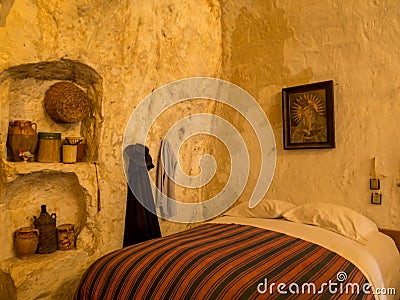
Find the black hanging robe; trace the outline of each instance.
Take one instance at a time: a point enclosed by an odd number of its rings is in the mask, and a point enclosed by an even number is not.
[[[128,188],[127,201],[123,247],[129,246],[135,244],[151,239],[161,237],[161,234],[157,216],[144,207],[138,200],[135,195],[149,208],[154,212],[156,211],[148,174],[148,170],[153,168],[152,158],[149,153],[149,149],[145,146],[140,144],[129,145],[125,150],[125,154],[129,158],[128,177],[129,183]]]

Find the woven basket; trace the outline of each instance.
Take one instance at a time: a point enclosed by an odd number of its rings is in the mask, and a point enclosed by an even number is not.
[[[80,122],[86,115],[89,111],[90,107],[90,100],[84,91],[72,83],[68,82],[60,82],[51,86],[46,92],[44,98],[44,106],[48,114],[52,120],[58,123],[73,123]]]

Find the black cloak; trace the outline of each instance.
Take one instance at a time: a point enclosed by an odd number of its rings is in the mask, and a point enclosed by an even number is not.
[[[152,212],[156,212],[155,205],[149,178],[148,171],[154,167],[151,156],[150,156],[148,147],[140,144],[136,144],[125,147],[125,155],[129,158],[128,177],[128,188],[124,236],[123,247],[129,246],[135,244],[151,239],[161,237],[161,234],[157,216]]]

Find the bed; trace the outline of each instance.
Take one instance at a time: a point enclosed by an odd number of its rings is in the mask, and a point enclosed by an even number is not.
[[[148,241],[112,252],[99,259],[86,270],[75,292],[75,299],[83,300],[88,299],[399,299],[400,285],[400,256],[393,239],[373,228],[372,222],[352,211],[340,209],[339,216],[333,215],[338,212],[323,204],[318,211],[312,210],[316,205],[301,207],[278,201],[266,201],[254,209],[242,205],[234,208],[223,216],[189,230],[161,238]],[[308,211],[312,219],[307,221]],[[294,219],[300,216],[301,221]]]

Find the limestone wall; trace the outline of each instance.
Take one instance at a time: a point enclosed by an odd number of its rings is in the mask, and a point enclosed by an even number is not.
[[[22,64],[68,59],[82,63],[94,69],[102,79],[98,114],[101,120],[97,161],[100,197],[89,197],[91,232],[102,237],[95,242],[88,234],[84,248],[96,248],[94,253],[56,254],[49,260],[35,260],[30,268],[44,272],[32,272],[14,258],[11,264],[1,261],[2,270],[15,286],[7,290],[22,297],[46,299],[70,299],[71,293],[85,267],[97,256],[120,247],[122,242],[126,195],[126,183],[122,168],[122,141],[126,123],[138,103],[155,89],[177,79],[198,76],[218,77],[233,82],[250,92],[263,108],[274,130],[277,146],[277,165],[274,178],[267,197],[288,200],[295,202],[324,201],[347,205],[365,214],[382,227],[400,228],[400,189],[396,186],[400,179],[399,147],[400,137],[395,123],[400,112],[399,99],[399,25],[400,4],[396,1],[355,0],[346,2],[333,0],[324,1],[302,0],[291,1],[271,0],[192,0],[84,1],[20,0],[14,2],[6,17],[0,12],[0,72]],[[281,88],[332,79],[334,83],[336,131],[336,149],[283,151],[282,134]],[[184,170],[191,174],[199,173],[198,158],[204,153],[211,153],[222,166],[207,189],[191,191],[177,189],[182,199],[195,198],[200,201],[215,195],[228,179],[227,150],[215,139],[198,136],[184,145],[180,158]],[[153,158],[157,157],[160,139],[174,119],[189,113],[204,111],[216,113],[228,119],[241,131],[250,150],[253,166],[259,162],[253,134],[243,118],[225,106],[201,100],[178,105],[161,117],[149,136],[148,145]],[[1,144],[0,189],[2,199],[6,199],[7,186],[18,177],[41,169],[10,168],[5,160],[5,145]],[[383,205],[370,205],[369,179],[372,174],[372,157],[377,157],[377,168],[382,181]],[[77,169],[85,178],[84,189],[96,196],[97,189],[93,165],[87,170]],[[174,224],[162,221],[162,232],[166,234],[187,228],[187,224]],[[9,90],[10,84],[4,81],[0,86],[0,97],[9,101],[18,94]],[[254,185],[256,175],[253,171],[240,201],[248,199]],[[0,111],[2,128],[7,127],[10,107],[1,106]],[[2,201],[0,205],[0,220],[10,222],[6,206]],[[35,102],[47,84],[39,81]],[[54,282],[53,274],[62,270],[67,275]],[[19,221],[13,216],[11,230],[18,227]],[[7,247],[7,253],[0,251],[2,258],[12,252]],[[56,166],[57,172],[63,172],[62,166]],[[60,262],[54,268],[51,259]],[[16,112],[11,118],[24,116]],[[14,1],[2,1],[8,5]],[[0,136],[4,140],[5,131]]]
[[[93,159],[86,167],[79,165],[65,167],[61,164],[48,167],[35,164],[18,165],[7,163],[5,144],[8,122],[16,118],[37,118],[38,126],[50,128],[42,122],[47,117],[39,113],[26,115],[23,111],[15,112],[18,102],[18,86],[22,86],[24,91],[34,91],[32,104],[39,105],[50,79],[44,78],[15,81],[5,78],[1,83],[1,150],[0,220],[8,226],[2,229],[2,240],[11,245],[13,230],[26,225],[32,215],[37,215],[34,204],[44,201],[42,193],[36,194],[34,187],[25,196],[29,205],[16,213],[11,213],[8,203],[9,186],[19,184],[15,180],[34,174],[35,178],[41,177],[42,169],[52,169],[59,173],[74,173],[83,189],[87,203],[79,206],[88,208],[86,225],[90,230],[81,232],[77,250],[38,256],[28,262],[19,261],[10,247],[0,250],[0,269],[11,277],[14,286],[4,283],[1,288],[10,294],[17,294],[17,299],[70,299],[80,276],[90,262],[100,255],[121,247],[123,238],[126,198],[126,182],[122,167],[122,141],[126,124],[136,105],[156,88],[177,79],[196,76],[220,77],[221,40],[219,3],[215,1],[81,1],[3,1],[13,5],[7,16],[5,26],[0,26],[0,72],[16,66],[33,63],[56,62],[65,59],[83,64],[94,69],[102,80],[96,95],[101,98],[95,114],[100,123],[92,123],[85,127],[95,131],[100,129],[96,156],[99,185],[98,193]],[[165,132],[162,126],[149,139],[149,145],[155,163],[160,143],[160,136]],[[186,103],[183,107],[174,108],[176,113],[181,114],[185,111],[197,111],[207,107],[200,103]],[[77,206],[66,203],[58,213],[73,216]],[[181,158],[190,166],[196,151],[191,151]],[[192,141],[202,149],[207,140]],[[23,99],[29,98],[29,93],[23,92]],[[180,230],[184,227],[171,228],[171,232]],[[67,134],[77,134],[76,129]],[[63,78],[74,81],[74,77]],[[8,236],[3,240],[3,233]]]
[[[400,228],[400,190],[397,184],[400,178],[400,135],[396,124],[400,110],[400,80],[398,69],[400,65],[399,42],[400,26],[398,22],[400,15],[400,3],[396,1],[314,1],[310,0],[294,1],[262,1],[241,0],[237,1],[221,1],[223,42],[223,78],[241,86],[251,93],[261,104],[274,129],[277,146],[277,164],[273,182],[266,197],[289,200],[296,203],[323,201],[346,205],[366,215],[382,227]],[[281,99],[281,88],[326,80],[334,80],[334,109],[336,125],[336,148],[323,150],[283,150]],[[371,193],[369,183],[373,168],[373,157],[376,157],[378,174],[381,179],[382,206],[370,204]]]

